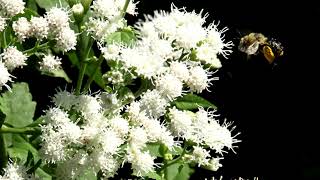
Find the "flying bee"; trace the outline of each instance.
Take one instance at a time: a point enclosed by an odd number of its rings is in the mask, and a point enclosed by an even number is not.
[[[279,42],[274,39],[268,40],[269,39],[262,34],[260,33],[251,33],[241,38],[240,41],[238,48],[241,52],[243,52],[247,54],[247,55],[249,59],[251,55],[258,55],[260,52],[271,65],[275,60],[275,59],[283,55],[284,53],[283,48],[280,42]]]

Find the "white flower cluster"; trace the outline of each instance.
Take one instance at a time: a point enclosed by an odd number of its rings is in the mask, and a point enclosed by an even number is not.
[[[25,17],[20,17],[18,20],[13,22],[12,27],[19,41],[22,42],[27,38],[34,37],[40,41],[46,38],[50,40],[56,40],[56,47],[62,51],[65,52],[75,49],[77,42],[77,37],[75,32],[69,26],[69,16],[68,11],[62,8],[53,7],[46,13],[45,17],[38,17],[32,16],[29,22]]]
[[[10,18],[16,15],[24,12],[24,8],[25,2],[22,0],[0,0],[0,15]]]
[[[0,176],[0,180],[28,180],[35,179],[32,176],[27,174],[27,170],[24,166],[13,163],[8,163],[7,167],[3,169],[4,171],[4,175]]]
[[[87,30],[97,41],[101,41],[103,42],[105,40],[106,36],[125,26],[125,20],[122,16],[122,11],[124,7],[125,3],[125,0],[95,0],[92,5],[91,7],[93,16],[89,18],[89,22],[87,24]],[[130,14],[136,14],[136,3],[132,1],[130,1],[126,12]]]
[[[114,44],[110,44],[101,49],[106,60],[115,60],[123,64],[123,66],[127,71],[136,73],[139,76],[152,80],[160,94],[167,99],[172,100],[182,95],[185,91],[182,87],[188,87],[189,91],[200,93],[211,85],[211,81],[216,79],[211,77],[213,73],[208,71],[201,63],[209,64],[212,67],[217,68],[221,67],[220,60],[217,58],[218,54],[226,55],[230,53],[231,42],[224,43],[223,34],[227,29],[218,30],[216,25],[212,24],[207,27],[202,27],[207,16],[203,16],[194,12],[190,13],[172,6],[171,13],[162,12],[156,12],[154,17],[148,17],[145,22],[139,22],[136,27],[140,39],[132,46],[127,47],[123,45]]]
[[[43,56],[42,62],[38,63],[40,64],[40,69],[42,69],[46,71],[51,71],[56,70],[61,68],[61,58],[56,57],[50,54]]]
[[[11,78],[14,77],[7,71],[11,71],[15,69],[26,65],[27,56],[20,51],[14,46],[10,46],[5,49],[4,49],[3,53],[0,54],[0,90],[3,85],[9,89],[11,88],[6,84],[9,82],[11,82]]]

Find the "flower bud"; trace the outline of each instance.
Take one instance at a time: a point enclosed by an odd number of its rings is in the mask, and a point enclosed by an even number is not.
[[[77,22],[81,22],[83,16],[84,10],[84,8],[82,4],[80,3],[76,3],[78,4],[74,4],[72,7],[72,11],[75,18]]]

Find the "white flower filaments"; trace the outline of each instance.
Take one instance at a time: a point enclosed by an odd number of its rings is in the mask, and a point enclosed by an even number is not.
[[[27,65],[25,61],[27,60],[27,56],[25,55],[14,46],[10,46],[6,48],[2,54],[0,54],[0,58],[3,63],[4,63],[8,70],[10,70],[10,71],[16,68],[21,67]]]
[[[8,89],[10,89],[10,88],[7,84],[7,83],[12,81],[11,80],[12,75],[10,74],[5,66],[5,64],[0,61],[0,88],[1,90],[2,86],[4,86]]]
[[[61,68],[61,58],[56,57],[50,54],[49,55],[45,55],[42,60],[43,61],[39,63],[40,65],[40,69],[47,71],[53,71]]]
[[[13,22],[12,27],[14,31],[18,38],[18,40],[22,42],[23,41],[31,35],[31,27],[30,22],[24,17],[19,18],[17,21],[15,21]]]
[[[62,8],[53,7],[48,12],[47,11],[45,16],[47,20],[50,31],[52,34],[56,42],[56,47],[62,51],[62,52],[66,52],[72,50],[74,50],[77,43],[77,39],[76,34],[69,26],[69,16],[68,11]]]
[[[0,176],[0,180],[29,180],[33,179],[32,176],[27,174],[27,168],[21,165],[19,165],[15,163],[8,163],[7,167],[3,169],[4,171],[4,175]]]
[[[87,30],[97,41],[104,42],[107,35],[109,35],[117,30],[125,27],[125,20],[122,16],[122,9],[124,8],[125,2],[124,0],[95,0],[97,1],[93,1],[91,8],[93,12],[93,16],[89,18],[89,22],[86,24],[87,28]],[[136,3],[132,0],[129,1],[128,7],[126,12],[130,14],[136,14],[135,9],[136,11]]]

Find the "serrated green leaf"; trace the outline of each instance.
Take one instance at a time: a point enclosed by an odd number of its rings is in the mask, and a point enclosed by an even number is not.
[[[55,7],[69,7],[69,6],[66,0],[35,0],[39,7],[40,7],[46,10],[47,12],[50,8]]]
[[[43,75],[46,75],[52,77],[56,77],[65,79],[68,83],[71,83],[72,81],[63,69],[59,68],[61,69],[58,69],[50,71],[46,71],[40,70]]]
[[[168,179],[166,180],[187,180],[189,179],[191,175],[194,171],[192,168],[190,168],[188,164],[176,163],[167,168],[166,171]]]
[[[2,94],[0,98],[0,110],[6,115],[5,122],[6,123],[11,125],[14,127],[24,127],[32,123],[36,105],[36,102],[32,101],[32,96],[29,91],[28,84],[26,83],[17,83],[12,85],[12,92],[8,91]]]
[[[173,102],[173,106],[174,104],[178,109],[185,110],[192,110],[197,109],[200,107],[206,108],[210,108],[217,109],[217,107],[213,104],[207,100],[201,97],[194,94],[188,94],[184,96],[179,98]]]
[[[115,32],[110,35],[106,38],[106,42],[109,44],[116,43],[122,43],[127,45],[131,45],[135,42],[136,38],[136,37],[133,31],[129,29],[123,29],[123,30]]]

